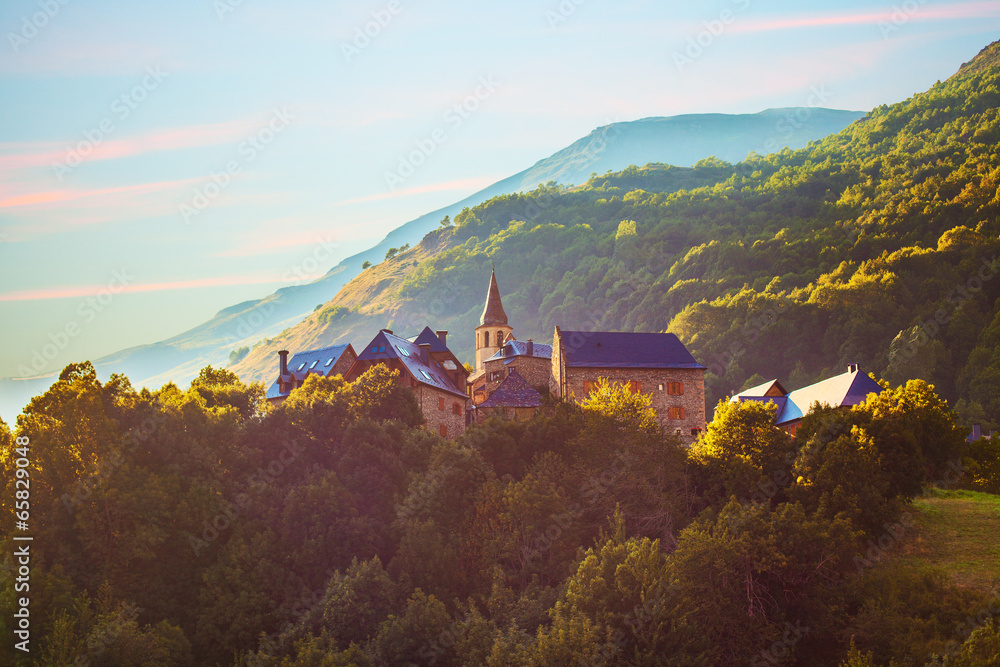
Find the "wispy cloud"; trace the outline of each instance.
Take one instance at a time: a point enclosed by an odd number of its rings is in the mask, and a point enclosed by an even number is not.
[[[807,28],[819,28],[852,25],[874,25],[881,21],[892,21],[898,10],[890,8],[879,11],[832,14],[818,14],[793,17],[767,18],[755,20],[739,20],[728,29],[733,33],[758,33]],[[1000,3],[993,1],[972,1],[937,7],[923,6],[908,16],[909,21],[952,20],[996,17],[1000,15]]]
[[[93,146],[86,156],[86,162],[129,158],[163,151],[187,149],[231,143],[258,129],[260,125],[259,119],[244,119],[225,122],[159,129],[130,137],[108,138]],[[82,132],[80,137],[72,137],[63,142],[49,141],[0,143],[0,178],[11,178],[15,172],[43,167],[50,168],[56,163],[65,163],[69,154],[83,138]]]
[[[478,190],[498,181],[502,177],[492,176],[458,179],[390,192],[380,193],[338,202],[334,206],[346,206],[424,194],[439,192]]]
[[[271,284],[296,281],[295,276],[261,275],[237,275],[139,284],[113,288],[115,294],[125,294],[198,289],[214,287]],[[105,293],[109,290],[108,285],[90,286],[61,286],[9,292],[0,295],[0,302],[25,301],[78,298],[84,298]]]

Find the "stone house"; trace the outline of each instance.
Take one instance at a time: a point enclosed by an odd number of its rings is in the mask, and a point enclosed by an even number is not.
[[[650,396],[652,405],[664,430],[677,436],[686,444],[694,443],[706,426],[704,376],[706,368],[695,360],[675,334],[666,333],[643,333],[564,331],[556,326],[552,349],[552,394],[570,400],[580,400],[588,396],[600,379],[628,384],[632,391]]]
[[[288,362],[289,351],[285,350],[279,351],[279,376],[270,386],[266,394],[266,399],[275,406],[287,399],[291,392],[302,385],[307,377],[314,374],[326,377],[346,374],[358,357],[351,344],[327,347],[298,353]]]

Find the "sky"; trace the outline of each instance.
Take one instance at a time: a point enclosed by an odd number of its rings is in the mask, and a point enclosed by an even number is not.
[[[522,170],[609,122],[698,112],[753,113],[767,108],[814,105],[862,111],[906,99],[948,77],[1000,35],[1000,1],[958,0],[853,1],[723,0],[696,2],[617,0],[508,0],[503,3],[395,0],[353,1],[178,0],[140,3],[91,0],[3,0],[0,23],[0,377],[32,375],[28,361],[47,346],[46,372],[134,345],[156,342],[196,326],[224,307],[317,278],[342,259],[374,245],[394,228]]]

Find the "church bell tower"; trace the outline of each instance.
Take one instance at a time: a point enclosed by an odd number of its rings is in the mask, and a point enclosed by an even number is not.
[[[509,326],[507,317],[502,304],[494,269],[491,276],[486,302],[479,326],[475,329],[476,341],[476,373],[482,372],[485,360],[489,359],[501,348],[508,337],[512,335],[513,329]]]

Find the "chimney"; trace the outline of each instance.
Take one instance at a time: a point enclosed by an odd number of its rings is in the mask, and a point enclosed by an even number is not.
[[[530,337],[527,342],[527,356],[531,357],[532,356],[533,356],[534,349],[534,345],[533,341]]]
[[[859,369],[859,368],[858,364],[849,364],[847,368],[848,373],[857,373]]]
[[[424,364],[429,364],[430,358],[431,344],[427,343],[422,343],[419,345],[420,351],[420,358]]]
[[[278,351],[280,362],[280,375],[283,376],[288,374],[288,370],[287,363],[288,359],[289,351],[285,350]]]
[[[436,334],[438,338],[443,345],[447,346],[447,337],[448,331],[438,330]]]

